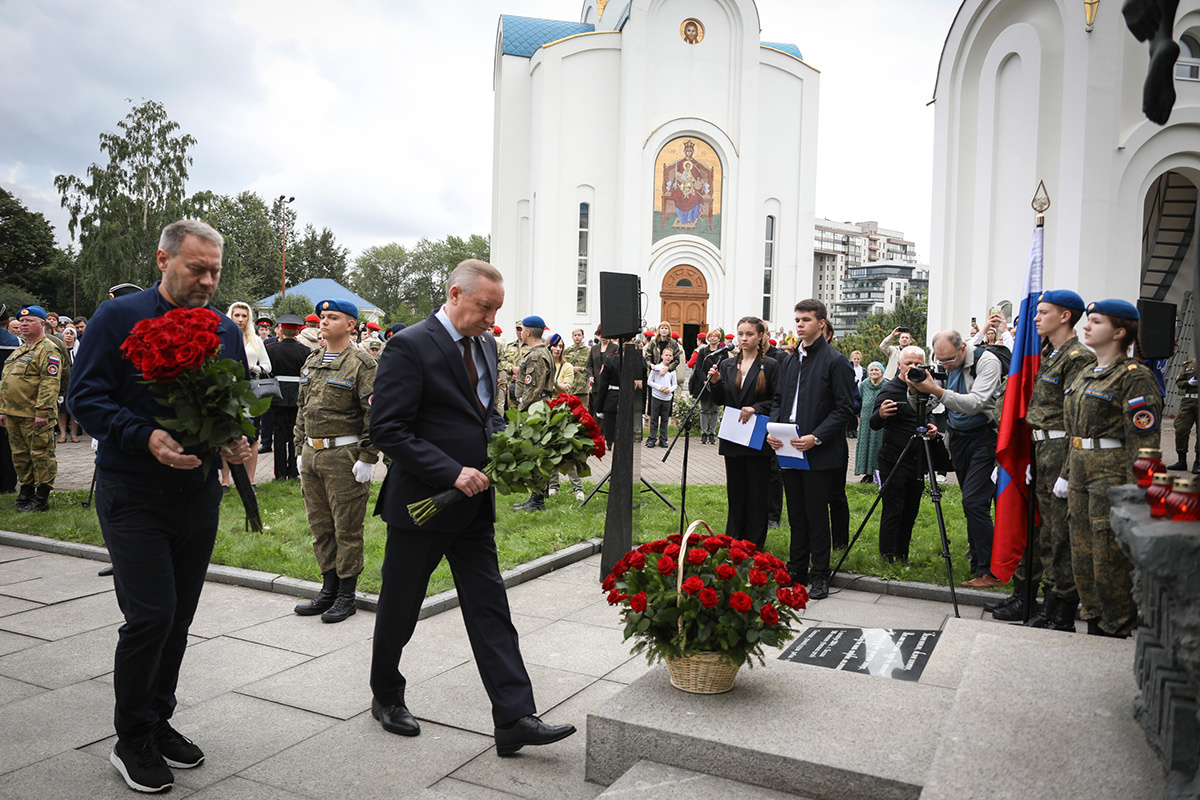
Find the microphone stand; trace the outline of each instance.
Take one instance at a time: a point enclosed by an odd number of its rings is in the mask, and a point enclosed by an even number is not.
[[[661,462],[665,464],[681,435],[684,437],[683,458],[681,473],[680,533],[683,534],[687,523],[686,510],[687,474],[690,444],[690,422],[700,406],[701,400],[709,390],[711,384],[705,372],[704,384],[693,405],[681,423],[673,440],[662,457]],[[700,365],[702,369],[709,358],[732,349],[728,347],[724,347],[714,353],[710,353]]]

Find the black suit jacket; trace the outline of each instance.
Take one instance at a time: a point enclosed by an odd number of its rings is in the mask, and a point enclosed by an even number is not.
[[[797,384],[801,371],[799,348],[784,361],[771,411],[771,420],[775,422],[789,422],[793,403],[797,402],[797,424],[801,436],[812,434],[823,442],[806,452],[812,470],[843,468],[848,458],[848,448],[845,436],[846,425],[854,418],[854,387],[851,363],[820,336],[807,350],[803,363],[803,376],[798,403],[796,396]]]
[[[715,403],[736,408],[752,406],[759,415],[769,414],[776,391],[779,368],[778,362],[768,357],[762,363],[753,365],[743,384],[739,386],[737,382],[738,356],[721,360],[717,366],[722,380],[714,384],[710,382],[709,391]],[[774,453],[764,441],[761,449],[757,450],[721,439],[719,443],[719,453],[723,456],[751,456],[770,455]],[[766,374],[766,386],[763,392],[758,392],[756,386],[760,370]]]
[[[393,459],[380,492],[375,511],[390,525],[416,529],[406,505],[452,487],[463,466],[484,468],[490,436],[505,426],[496,408],[496,390],[485,413],[480,412],[474,387],[470,386],[460,346],[455,343],[440,321],[433,316],[394,335],[381,356],[374,389],[370,429],[372,443]],[[494,490],[489,490],[445,508],[419,529],[426,531],[459,531],[475,521],[486,502],[494,519]],[[494,338],[486,332],[481,338],[484,363],[475,365],[485,370],[491,387],[497,383],[497,356]]]

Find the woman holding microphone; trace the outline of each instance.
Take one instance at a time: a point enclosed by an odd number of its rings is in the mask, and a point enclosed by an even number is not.
[[[739,421],[746,424],[757,414],[769,415],[776,388],[779,366],[777,360],[765,358],[767,347],[766,326],[758,317],[748,316],[739,320],[736,331],[737,355],[723,360],[709,370],[709,390],[715,403],[739,410]],[[775,456],[765,441],[758,450],[721,439],[718,452],[725,458],[728,514],[725,533],[731,537],[749,540],[761,550],[765,544],[767,532],[770,461]]]

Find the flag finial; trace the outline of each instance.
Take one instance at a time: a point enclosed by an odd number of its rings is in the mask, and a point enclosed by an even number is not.
[[[1039,181],[1039,183],[1031,204],[1032,208],[1037,212],[1037,223],[1040,227],[1044,222],[1044,212],[1050,207],[1051,203],[1043,181]]]

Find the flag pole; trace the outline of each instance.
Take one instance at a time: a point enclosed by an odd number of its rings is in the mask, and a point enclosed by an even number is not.
[[[1035,451],[1035,445],[1032,440],[1032,430],[1026,426],[1027,433],[1030,438],[1030,459],[1029,463],[1030,479],[1027,496],[1027,533],[1024,559],[1026,566],[1026,579],[1023,623],[1028,623],[1032,616],[1037,592],[1037,588],[1032,578],[1032,565],[1034,553],[1034,539],[1036,531],[1036,496],[1037,474]],[[1050,201],[1043,182],[1039,180],[1039,185],[1031,204],[1036,213],[1035,223],[1037,228],[1044,228],[1044,213],[1049,207]]]

